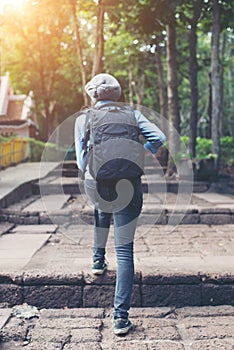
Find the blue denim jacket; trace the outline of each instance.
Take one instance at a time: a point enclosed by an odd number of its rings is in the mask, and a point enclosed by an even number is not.
[[[139,128],[146,141],[144,148],[154,154],[156,154],[158,150],[166,140],[166,136],[163,133],[155,124],[151,122],[139,111],[135,109],[135,115],[137,122]],[[85,152],[82,148],[85,134],[86,130],[85,129],[85,114],[81,114],[76,120],[75,125],[75,129],[74,133],[75,141],[76,156],[78,168],[82,171],[84,170],[85,158]],[[113,101],[98,101],[94,107],[99,107],[105,104]]]

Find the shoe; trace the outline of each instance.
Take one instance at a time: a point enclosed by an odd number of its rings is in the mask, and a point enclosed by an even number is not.
[[[128,333],[128,332],[132,327],[133,326],[131,322],[127,319],[119,318],[113,320],[114,326],[114,334],[116,335],[120,335]]]
[[[108,267],[108,265],[105,261],[103,262],[98,260],[93,263],[92,270],[93,274],[98,275],[102,275]]]

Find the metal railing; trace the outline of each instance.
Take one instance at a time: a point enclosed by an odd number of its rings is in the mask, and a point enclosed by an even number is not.
[[[11,165],[17,164],[21,162],[26,160],[28,156],[28,141],[24,139],[15,139],[5,142],[0,142],[0,168],[5,168]]]

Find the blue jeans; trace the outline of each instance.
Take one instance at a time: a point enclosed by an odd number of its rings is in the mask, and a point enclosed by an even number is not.
[[[134,274],[134,246],[133,241],[138,217],[140,214],[142,206],[142,193],[141,178],[132,180],[130,186],[132,191],[129,192],[129,183],[124,184],[121,190],[117,191],[115,184],[99,183],[95,186],[96,182],[91,183],[92,180],[86,180],[85,185],[86,193],[95,204],[94,217],[95,217],[94,236],[93,261],[99,260],[104,261],[105,257],[106,249],[105,249],[112,217],[114,221],[114,226],[115,248],[117,260],[117,270],[116,285],[114,303],[114,317],[118,317],[127,318],[130,306],[133,282]],[[125,207],[123,198],[131,194],[132,193],[131,199]],[[120,204],[112,205],[118,197],[120,200]],[[106,202],[102,206],[102,198]]]

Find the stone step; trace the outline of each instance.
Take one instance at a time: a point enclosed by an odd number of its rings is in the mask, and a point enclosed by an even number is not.
[[[23,275],[0,274],[0,303],[5,303],[9,306],[26,303],[42,308],[105,307],[112,307],[115,288],[115,270],[107,271],[104,277],[94,277],[87,273],[81,273],[79,269],[76,273],[67,273],[30,271]],[[135,276],[132,299],[132,306],[139,307],[158,307],[175,306],[179,307],[188,306],[223,305],[234,305],[234,276],[232,272],[221,275],[213,273],[199,273],[195,274],[182,272],[154,272],[148,273],[140,270]],[[181,264],[198,264],[197,259],[191,258],[181,260]]]
[[[211,225],[219,225],[234,224],[234,209],[209,207],[196,209],[188,209],[184,210],[183,208],[172,209],[165,207],[161,210],[153,209],[141,214],[139,221],[142,226],[149,223],[160,225],[185,225],[189,224],[198,225],[206,224]],[[80,210],[76,211],[63,209],[59,210],[45,211],[33,211],[31,212],[27,211],[21,212],[20,210],[10,211],[7,209],[2,209],[0,212],[0,219],[5,222],[16,224],[28,225],[35,224],[53,224],[57,225],[66,224],[73,224],[81,222],[86,222],[93,223],[93,210]]]
[[[40,194],[41,192],[44,194],[57,194],[61,193],[70,194],[80,194],[79,181],[77,177],[66,177],[56,177],[48,178],[40,182],[36,182],[32,183],[32,194]],[[163,181],[159,177],[157,181],[151,181],[148,183],[143,180],[142,184],[144,193],[147,193],[149,186],[153,189],[155,193],[163,193],[168,192],[173,193],[177,193],[180,191],[191,193],[201,193],[209,191],[210,184],[206,182],[196,182],[192,183],[188,181],[184,181],[180,183],[177,181]]]
[[[112,307],[116,280],[116,265],[113,228],[110,232],[107,247],[107,259],[109,263],[108,271],[102,276],[94,276],[91,272],[93,237],[93,226],[82,224],[55,228],[55,226],[38,225],[33,227],[27,226],[14,227],[0,238],[1,253],[0,268],[0,302],[9,306],[25,303],[41,308]],[[138,227],[135,239],[135,273],[132,302],[132,306],[139,307],[171,307],[218,305],[234,305],[233,241],[234,233],[234,225],[214,226],[202,225],[198,226],[186,225],[175,228],[169,227],[163,229],[159,226],[151,227]]]

